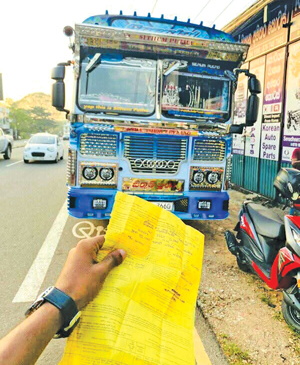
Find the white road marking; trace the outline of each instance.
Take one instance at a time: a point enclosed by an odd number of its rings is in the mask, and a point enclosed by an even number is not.
[[[14,163],[7,165],[5,166],[8,167],[9,167],[19,163],[23,162],[23,160],[19,160],[21,161],[18,161]]]
[[[45,240],[36,257],[23,282],[13,300],[14,303],[19,302],[31,302],[35,300],[39,292],[51,262],[59,241],[64,228],[68,217],[67,206],[67,199],[63,205],[58,214]]]
[[[105,234],[106,230],[107,229],[102,226],[94,226],[93,222],[87,221],[80,221],[74,225],[72,231],[73,235],[77,238],[88,238],[92,237],[93,234],[96,230],[96,235]]]

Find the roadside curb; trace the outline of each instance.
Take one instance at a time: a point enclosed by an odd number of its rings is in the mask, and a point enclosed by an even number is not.
[[[20,144],[16,145],[14,143],[13,148],[13,149],[18,148],[20,148],[25,147],[25,146],[27,142],[28,141],[23,141],[25,142],[21,142],[23,143],[19,145]]]
[[[207,354],[212,364],[217,365],[229,365],[228,360],[222,348],[220,343],[217,338],[216,334],[208,319],[204,315],[200,307],[196,304],[196,316],[195,314],[196,322],[196,327],[202,330],[198,332]]]

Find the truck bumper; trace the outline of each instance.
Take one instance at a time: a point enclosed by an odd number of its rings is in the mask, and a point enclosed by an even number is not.
[[[206,192],[201,191],[197,192],[186,192],[182,195],[172,195],[134,194],[148,201],[163,202],[173,202],[173,206],[172,213],[184,220],[220,220],[228,217],[229,200],[229,196],[227,192]],[[68,195],[68,206],[69,214],[77,218],[109,219],[112,211],[115,196],[117,192],[117,190],[80,188],[70,188]]]

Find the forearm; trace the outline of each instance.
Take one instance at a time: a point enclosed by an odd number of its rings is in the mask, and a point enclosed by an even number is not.
[[[51,339],[62,326],[62,318],[60,312],[56,307],[49,303],[45,303],[36,311],[15,328],[5,337],[0,342],[0,364],[13,365],[30,365],[34,364]]]

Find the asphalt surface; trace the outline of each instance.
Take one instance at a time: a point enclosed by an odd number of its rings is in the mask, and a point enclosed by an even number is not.
[[[14,148],[11,160],[4,160],[0,154],[0,255],[1,259],[0,272],[0,338],[6,334],[24,318],[24,314],[30,303],[26,302],[13,302],[39,252],[65,201],[67,196],[66,177],[66,165],[67,149],[65,145],[64,159],[56,164],[49,162],[35,162],[27,164],[23,163],[23,147]],[[70,249],[78,242],[79,238],[73,237],[74,227],[81,221],[68,217],[45,277],[42,281],[39,293],[49,286],[54,284]],[[196,327],[213,365],[221,365],[226,364],[215,337],[203,318],[197,314]],[[36,364],[53,365],[58,363],[61,357],[65,342],[64,340],[52,340]],[[92,224],[85,229],[77,229],[80,235],[89,234]],[[97,227],[106,227],[107,222],[95,221],[89,221]],[[97,233],[102,233],[100,228]]]

